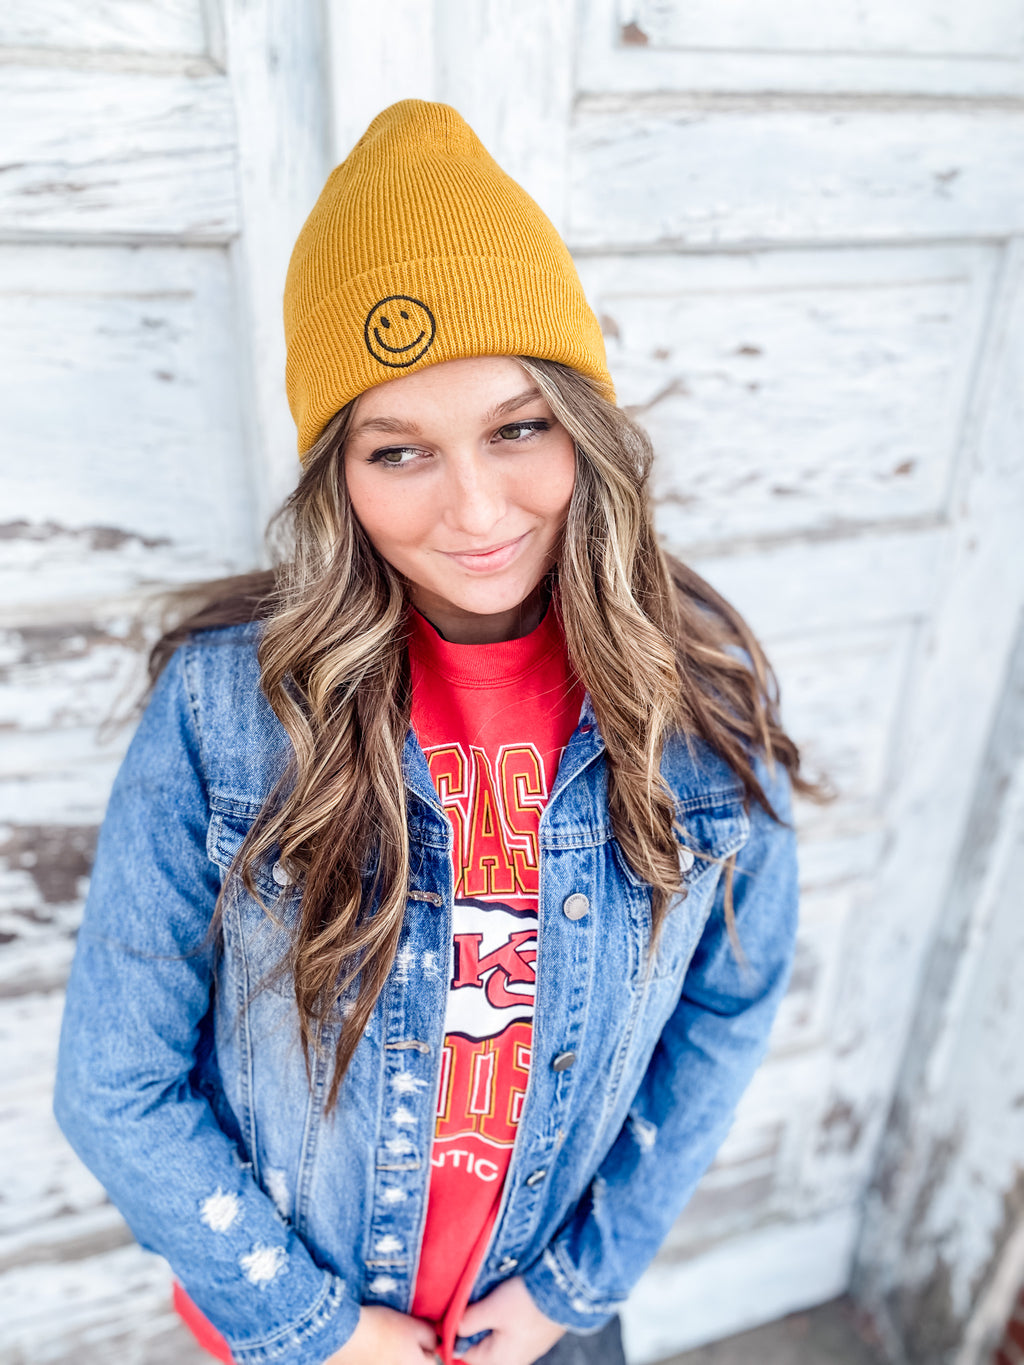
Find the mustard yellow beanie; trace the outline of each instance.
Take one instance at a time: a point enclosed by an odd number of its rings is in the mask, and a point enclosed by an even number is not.
[[[612,396],[600,326],[587,301],[567,247],[534,201],[501,170],[457,111],[444,105],[409,99],[390,106],[376,117],[345,161],[332,172],[297,240],[288,270],[283,303],[287,351],[286,385],[301,454],[307,452],[335,412],[365,389],[429,365],[468,356],[521,354],[560,361],[593,378]]]

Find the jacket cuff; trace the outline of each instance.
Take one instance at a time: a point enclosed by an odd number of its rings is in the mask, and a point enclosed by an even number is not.
[[[597,1299],[579,1279],[575,1269],[557,1244],[550,1244],[535,1263],[523,1273],[522,1278],[533,1301],[543,1314],[554,1322],[580,1335],[595,1334],[612,1319],[622,1306],[621,1302]]]
[[[361,1307],[347,1294],[343,1280],[325,1271],[321,1292],[314,1303],[302,1318],[270,1335],[257,1340],[229,1341],[234,1365],[267,1365],[271,1362],[287,1361],[287,1365],[321,1365],[349,1340],[358,1322]]]

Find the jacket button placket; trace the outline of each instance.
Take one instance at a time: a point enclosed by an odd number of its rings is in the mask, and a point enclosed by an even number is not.
[[[545,1048],[553,1041],[546,1065],[530,1078],[535,1091],[530,1100],[533,1114],[542,1113],[543,1141],[533,1143],[521,1153],[516,1189],[512,1194],[504,1221],[502,1245],[513,1248],[525,1245],[550,1185],[549,1174],[566,1120],[576,1060],[575,1041],[585,1015],[588,973],[593,928],[590,896],[577,889],[567,894],[554,892],[541,908],[540,920],[542,939],[540,954],[542,980],[538,984],[538,1012],[535,1018],[534,1066],[541,1067],[538,1045]],[[562,964],[561,979],[577,983],[567,994],[556,987],[548,996],[544,968],[545,955]],[[546,881],[542,870],[541,887]]]
[[[386,990],[383,1049],[383,1091],[376,1145],[374,1193],[365,1286],[373,1301],[407,1312],[412,1292],[411,1280],[428,1181],[427,1160],[435,1118],[437,1074],[446,998],[444,965],[448,959],[449,914],[444,912],[442,896],[410,895],[409,914]],[[379,1259],[372,1255],[375,1246],[396,1248]],[[415,1124],[408,1124],[408,1112],[415,1114]],[[405,1111],[401,1123],[395,1120],[399,1111]]]

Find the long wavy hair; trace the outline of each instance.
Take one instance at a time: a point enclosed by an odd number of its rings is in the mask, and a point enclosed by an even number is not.
[[[309,453],[301,479],[275,521],[280,560],[274,569],[196,587],[177,597],[184,619],[160,639],[149,659],[154,680],[177,645],[197,630],[260,618],[259,660],[262,688],[292,743],[290,767],[254,822],[225,881],[214,922],[235,875],[257,900],[256,870],[275,856],[303,890],[280,968],[293,984],[307,1068],[333,1025],[337,1033],[329,1109],[394,960],[409,892],[409,853],[402,755],[411,709],[407,640],[408,584],[375,550],[351,509],[342,462],[356,399],[336,414]],[[661,550],[653,527],[648,486],[653,451],[647,435],[587,378],[557,362],[518,358],[576,445],[576,481],[547,588],[562,624],[570,664],[589,693],[606,752],[609,812],[616,841],[635,874],[651,887],[652,949],[681,876],[673,797],[658,770],[670,734],[703,740],[729,765],[750,800],[778,819],[754,771],[755,754],[786,767],[796,790],[820,798],[821,789],[800,775],[798,750],[779,723],[777,682],[757,640],[738,613],[696,573]],[[727,916],[733,939],[730,860],[726,868]]]

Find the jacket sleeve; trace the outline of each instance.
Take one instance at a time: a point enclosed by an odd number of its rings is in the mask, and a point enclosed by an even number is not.
[[[663,1241],[727,1133],[739,1099],[765,1051],[772,1022],[788,982],[794,947],[798,904],[795,837],[791,826],[773,821],[759,806],[751,805],[749,840],[738,853],[733,888],[737,930],[747,965],[738,962],[726,932],[723,879],[719,883],[709,918],[685,977],[678,1004],[663,1029],[623,1127],[588,1188],[562,1229],[523,1276],[532,1299],[549,1318],[577,1332],[596,1331],[617,1311]],[[780,765],[772,782],[763,763],[757,773],[777,813],[787,822],[791,819],[789,779]]]
[[[194,689],[189,687],[189,646],[176,652],[157,686],[114,785],[103,828],[68,988],[59,1052],[54,1114],[78,1155],[101,1181],[142,1246],[163,1256],[198,1307],[227,1338],[237,1365],[287,1360],[288,1365],[320,1365],[350,1337],[360,1309],[339,1278],[316,1264],[309,1250],[257,1183],[244,1156],[191,1083],[202,1022],[210,1007],[214,954],[208,931],[219,887],[219,871],[207,857],[208,808]]]

